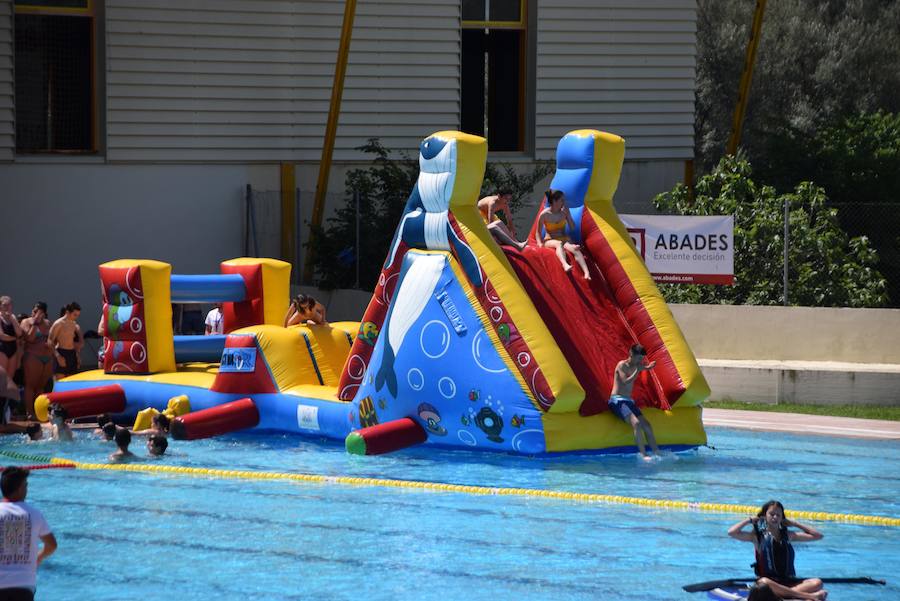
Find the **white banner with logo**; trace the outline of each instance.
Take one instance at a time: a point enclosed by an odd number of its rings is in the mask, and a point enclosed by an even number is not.
[[[734,284],[733,263],[734,233],[733,216],[688,216],[624,214],[620,216],[654,280],[660,283],[677,283],[730,285]]]

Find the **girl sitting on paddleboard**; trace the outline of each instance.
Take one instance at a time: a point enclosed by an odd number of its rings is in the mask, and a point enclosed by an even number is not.
[[[819,540],[824,537],[821,533],[810,527],[785,518],[783,505],[778,501],[773,500],[766,503],[757,514],[735,524],[728,530],[728,535],[736,539],[754,543],[756,555],[755,571],[758,577],[757,584],[763,591],[767,589],[779,599],[798,599],[821,600],[828,598],[821,579],[797,579],[794,567],[794,552],[791,542],[806,542]],[[753,526],[753,531],[743,531],[748,524]]]

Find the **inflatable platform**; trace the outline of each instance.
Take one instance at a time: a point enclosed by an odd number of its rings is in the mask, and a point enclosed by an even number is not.
[[[564,190],[576,228],[567,235],[582,246],[593,280],[585,281],[577,270],[564,272],[552,250],[531,244],[523,251],[497,245],[476,207],[485,167],[487,144],[483,138],[452,131],[434,133],[420,144],[420,176],[406,204],[372,298],[360,322],[281,328],[289,297],[290,265],[277,260],[245,258],[222,262],[220,275],[174,276],[168,264],[147,260],[118,260],[99,266],[104,298],[104,369],[85,372],[58,382],[57,391],[87,395],[98,386],[120,385],[129,416],[149,407],[163,411],[171,398],[187,396],[191,413],[177,418],[196,432],[255,428],[346,440],[349,451],[377,454],[415,444],[540,455],[563,452],[634,452],[632,429],[606,410],[615,366],[639,342],[658,365],[635,382],[634,397],[653,427],[660,447],[681,450],[706,443],[699,404],[710,392],[695,359],[612,206],[624,155],[624,139],[597,130],[578,130],[560,140],[552,188]],[[172,302],[222,302],[226,336],[173,336],[171,322]]]

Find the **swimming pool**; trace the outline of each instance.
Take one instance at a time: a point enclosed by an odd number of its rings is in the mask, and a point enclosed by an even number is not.
[[[115,600],[147,597],[230,600],[259,599],[504,599],[701,600],[704,595],[683,593],[681,584],[751,574],[752,546],[729,539],[724,532],[740,516],[543,498],[492,496],[404,489],[115,472],[56,469],[34,472],[28,498],[43,510],[60,542],[60,551],[40,569],[38,598]],[[348,456],[342,446],[282,435],[237,436],[196,442],[173,441],[163,465],[419,480],[723,503],[759,504],[774,496],[791,509],[892,516],[900,516],[900,445],[894,442],[789,435],[711,428],[708,436],[713,447],[657,464],[644,464],[632,456],[569,456],[534,459],[498,454],[407,450],[387,457]],[[797,570],[802,574],[825,576],[867,576],[895,580],[884,587],[834,585],[831,598],[850,601],[900,597],[896,566],[900,560],[900,537],[896,528],[812,522],[825,533],[824,541],[797,546]],[[104,461],[110,446],[80,435],[77,442],[28,444],[5,437],[1,449],[92,462]]]

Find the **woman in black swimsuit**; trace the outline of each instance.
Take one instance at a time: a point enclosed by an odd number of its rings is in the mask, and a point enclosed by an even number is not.
[[[0,369],[3,369],[11,380],[17,371],[19,362],[18,343],[23,334],[18,321],[12,312],[13,308],[12,299],[8,296],[0,296]]]

